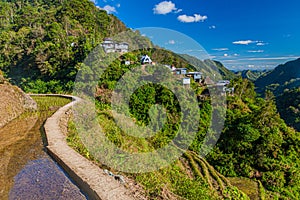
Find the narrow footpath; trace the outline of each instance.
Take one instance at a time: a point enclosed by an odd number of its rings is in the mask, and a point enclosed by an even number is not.
[[[60,123],[63,121],[68,122],[65,120],[63,120],[70,108],[81,101],[81,99],[77,97],[69,96],[64,95],[63,97],[68,97],[73,99],[73,101],[58,110],[55,114],[48,118],[44,126],[48,144],[46,147],[48,152],[51,156],[69,175],[75,182],[79,187],[82,190],[87,194],[90,199],[113,200],[124,200],[135,199],[132,196],[132,191],[128,189],[120,182],[107,175],[105,172],[96,165],[82,156],[70,147],[67,145],[66,138],[61,129],[62,124]]]

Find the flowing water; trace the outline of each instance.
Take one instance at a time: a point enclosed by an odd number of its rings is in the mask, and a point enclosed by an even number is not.
[[[43,139],[43,123],[59,106],[55,105],[40,109],[38,113],[25,114],[12,121],[0,129],[0,199],[2,200],[10,199],[14,200],[19,199],[26,200],[43,199],[75,199],[77,200],[86,199],[77,186],[73,184],[73,183],[63,171],[47,154],[44,150]],[[57,97],[51,99],[51,102],[55,104]],[[49,98],[47,97],[38,97],[41,98]]]

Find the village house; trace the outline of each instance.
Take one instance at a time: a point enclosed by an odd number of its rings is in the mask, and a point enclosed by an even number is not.
[[[231,83],[230,82],[229,80],[221,80],[219,81],[218,81],[216,85],[219,86],[225,86]]]
[[[193,78],[195,82],[200,82],[202,78],[203,74],[204,73],[198,72],[189,72],[185,75],[188,77]]]
[[[143,55],[141,59],[141,64],[144,64],[142,65],[147,64],[152,64],[153,63],[151,59],[148,55]]]
[[[187,68],[178,68],[176,69],[175,70],[175,74],[178,75],[183,75],[187,74]]]
[[[129,44],[125,42],[121,42],[119,43],[114,41],[110,38],[105,38],[101,45],[106,53],[120,52],[121,53],[127,53],[129,49]]]
[[[186,86],[190,85],[191,83],[191,79],[189,78],[183,78],[183,85]]]

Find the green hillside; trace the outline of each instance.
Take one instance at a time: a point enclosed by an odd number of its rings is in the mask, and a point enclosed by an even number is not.
[[[238,76],[242,76],[240,77],[245,78],[254,82],[255,81],[262,76],[268,72],[267,70],[261,70],[263,71],[255,70],[242,70],[244,71],[239,71],[234,74],[237,74]]]
[[[265,74],[255,81],[255,85],[257,86],[257,91],[261,94],[265,93],[264,92],[264,91],[269,90],[273,92],[276,96],[281,94],[284,90],[285,89],[289,89],[300,86],[300,57],[299,59],[292,61],[286,63],[278,66],[273,70]]]
[[[180,158],[166,167],[152,173],[124,174],[140,185],[150,199],[296,199],[300,199],[300,167],[299,152],[300,138],[299,133],[288,127],[278,114],[273,96],[268,92],[265,99],[258,97],[251,81],[238,78],[218,61],[206,60],[202,61],[187,55],[178,55],[170,51],[153,46],[152,42],[137,31],[132,31],[113,15],[109,15],[88,0],[13,0],[0,2],[0,69],[8,80],[19,86],[27,92],[40,93],[70,93],[74,85],[74,80],[78,72],[89,81],[83,84],[79,81],[78,87],[97,88],[93,95],[95,102],[98,122],[108,139],[117,146],[127,150],[132,153],[154,151],[170,143],[176,135],[182,124],[195,131],[195,137],[188,149]],[[234,93],[221,95],[227,100],[227,110],[225,124],[219,141],[207,158],[203,158],[197,155],[207,133],[211,136],[215,132],[210,127],[212,117],[225,110],[225,108],[213,109],[213,104],[208,85],[191,81],[191,89],[198,97],[194,99],[199,112],[188,102],[180,105],[178,98],[189,99],[188,95],[180,92],[178,97],[168,88],[159,84],[146,84],[138,88],[131,94],[129,89],[135,88],[137,82],[142,82],[147,80],[135,80],[133,75],[128,77],[128,89],[116,84],[123,75],[140,66],[140,57],[145,54],[149,55],[158,65],[173,65],[178,68],[183,67],[192,70],[199,69],[207,76],[231,80],[229,87],[234,87]],[[118,89],[128,96],[119,96],[118,101],[128,97],[129,107],[128,115],[138,125],[148,125],[151,121],[149,112],[158,113],[158,108],[152,105],[162,105],[166,110],[166,123],[155,135],[145,138],[129,135],[119,127],[112,113],[111,96]],[[300,59],[281,66],[257,80],[256,83],[261,92],[277,84],[290,86],[297,82]],[[128,42],[133,51],[122,54],[117,53],[105,54],[107,62],[92,53],[98,59],[88,65],[83,63],[85,59],[106,37]],[[100,167],[109,168],[93,157],[84,145],[76,129],[76,123],[69,121],[68,144],[88,158],[98,163]],[[158,71],[151,65],[145,65],[140,72],[147,78],[151,77],[149,72],[156,72],[157,77],[165,78],[171,85],[182,84],[182,76],[175,80],[170,70],[164,67]],[[183,119],[182,108],[199,117],[199,120]],[[190,134],[179,135],[183,141],[190,139]],[[99,67],[99,63],[108,66],[104,71]],[[275,92],[284,89],[277,86]],[[181,150],[181,143],[176,143],[177,147]],[[216,69],[221,76],[217,77]],[[103,143],[95,146],[103,147]]]
[[[87,0],[68,0],[63,1],[59,0],[23,0],[21,1],[15,0],[9,1],[0,1],[0,14],[1,18],[0,23],[0,69],[4,71],[7,77],[11,79],[11,82],[19,86],[27,92],[38,92],[42,93],[70,91],[73,86],[73,82],[78,69],[78,63],[82,62],[91,50],[102,42],[104,38],[127,30],[124,24],[112,15],[108,15],[106,12],[95,7],[93,3]]]
[[[281,117],[283,118],[288,125],[294,128],[298,131],[300,131],[300,87],[289,90],[287,89],[281,94],[276,98],[276,104]]]
[[[281,117],[283,118],[288,125],[294,128],[299,131],[300,127],[299,123],[300,117],[298,110],[299,108],[299,96],[300,76],[300,57],[299,59],[285,63],[285,64],[280,65],[273,70],[265,74],[256,80],[255,84],[257,87],[257,92],[263,95],[266,90],[273,92],[276,98],[276,104]]]
[[[180,54],[181,57],[188,61],[191,65],[196,66],[197,69],[201,69],[201,72],[204,73],[205,76],[214,77],[214,73],[215,75],[217,71],[222,77],[218,77],[220,78],[230,80],[236,77],[235,74],[226,68],[224,66],[221,62],[210,60],[203,60],[205,61],[200,60],[195,57],[185,54]]]
[[[280,117],[277,111],[274,97],[271,93],[267,93],[265,99],[258,98],[254,90],[254,84],[247,80],[237,79],[231,84],[235,85],[235,95],[228,97],[228,106],[225,127],[218,143],[207,159],[219,172],[227,177],[247,177],[261,181],[268,190],[273,192],[271,200],[277,196],[281,198],[298,199],[300,194],[299,179],[298,173],[300,169],[299,164],[300,164],[299,153],[300,137],[299,133],[288,127]]]

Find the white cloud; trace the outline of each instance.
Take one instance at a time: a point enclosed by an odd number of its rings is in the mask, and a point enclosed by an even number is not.
[[[216,48],[211,50],[218,51],[228,51],[230,49],[226,48]]]
[[[119,9],[121,6],[120,2],[119,4],[116,5]]]
[[[89,0],[92,2],[96,5],[97,4],[97,0]]]
[[[264,46],[268,44],[263,42],[259,42],[255,45],[260,46]]]
[[[182,9],[179,9],[175,11],[175,13],[179,13],[183,11]]]
[[[180,22],[187,23],[200,22],[201,20],[201,22],[205,21],[208,17],[206,16],[202,16],[198,14],[194,14],[194,16],[181,15],[177,18]]]
[[[204,52],[204,50],[196,49],[187,49],[189,50],[184,50],[184,52]]]
[[[209,25],[209,29],[216,29],[216,26],[214,25],[210,26]]]
[[[250,50],[247,52],[252,53],[263,53],[265,51],[263,50]]]
[[[255,41],[249,40],[242,40],[240,41],[234,41],[233,44],[244,45],[248,45],[252,43],[255,43]]]
[[[155,5],[154,9],[153,7],[154,14],[162,14],[164,15],[170,13],[174,11],[178,11],[178,9],[176,8],[174,3],[170,1],[165,1],[161,2],[159,4]]]
[[[115,7],[108,5],[107,5],[103,7],[103,10],[107,11],[107,13],[116,13],[117,12]]]
[[[228,57],[229,55],[228,54],[224,54],[224,57]]]
[[[176,42],[173,40],[169,40],[168,44],[170,44],[174,45]]]
[[[267,60],[281,60],[292,59],[296,59],[300,57],[300,56],[284,56],[280,57],[265,57],[253,58],[249,58],[246,60],[255,61],[260,60],[258,61]]]

